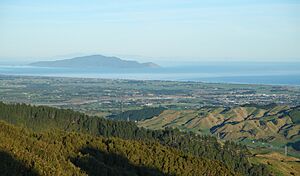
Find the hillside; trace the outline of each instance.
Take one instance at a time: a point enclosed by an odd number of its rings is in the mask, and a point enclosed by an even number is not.
[[[269,152],[267,153],[257,154],[251,158],[251,161],[254,162],[263,163],[265,164],[273,170],[276,175],[296,175],[294,176],[300,175],[300,159],[288,156],[283,155],[276,152]]]
[[[192,131],[199,134],[212,134],[222,139],[240,141],[250,140],[274,143],[279,143],[283,145],[287,144],[291,146],[296,150],[300,149],[296,147],[300,139],[300,125],[299,121],[300,117],[300,107],[294,107],[274,105],[266,106],[245,105],[245,106],[229,108],[222,108],[206,107],[195,110],[165,110],[159,115],[150,119],[139,121],[138,126],[150,129],[163,129],[168,127],[180,129],[186,131]]]
[[[219,162],[191,156],[192,155],[186,155],[179,151],[168,147],[165,147],[157,143],[147,143],[140,141],[124,140],[117,138],[109,138],[97,137],[76,133],[70,133],[59,131],[51,131],[40,133],[32,133],[25,129],[15,127],[0,120],[0,136],[1,140],[0,147],[0,155],[1,159],[0,166],[0,171],[1,175],[78,175],[126,175],[130,176],[137,175],[199,175],[234,175],[234,172],[229,170]]]
[[[157,130],[155,131],[137,127],[135,123],[123,121],[114,121],[96,117],[89,116],[70,110],[66,110],[42,106],[31,106],[23,104],[8,104],[0,103],[0,119],[13,124],[31,129],[37,132],[54,131],[60,130],[74,132],[79,132],[86,135],[109,137],[116,137],[128,140],[133,140],[153,143],[158,143],[166,147],[170,147],[176,150],[180,150],[182,153],[196,157],[200,157],[209,160],[214,160],[223,164],[231,170],[242,175],[267,175],[271,172],[263,165],[250,163],[249,158],[250,153],[245,146],[231,142],[226,142],[222,143],[213,137],[197,135],[193,133],[186,133],[173,129]]]
[[[100,55],[92,55],[88,56],[78,57],[75,58],[62,60],[50,61],[45,61],[35,62],[30,64],[31,66],[46,67],[55,67],[76,68],[113,68],[117,69],[120,68],[124,69],[139,68],[154,68],[159,67],[158,65],[150,62],[146,63],[141,63],[134,61],[123,60],[117,57],[111,57]]]
[[[163,112],[163,111],[167,109],[163,107],[144,107],[144,108],[136,110],[129,110],[118,114],[114,114],[107,116],[107,118],[115,120],[122,120],[137,121],[151,118],[155,116],[157,116]]]

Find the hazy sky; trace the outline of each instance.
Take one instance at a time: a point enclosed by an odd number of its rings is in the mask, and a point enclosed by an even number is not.
[[[271,61],[289,60],[294,61],[300,61],[300,0],[294,0],[168,0],[91,0],[87,1],[79,0],[0,0],[0,58],[17,58],[27,60],[56,59],[51,56],[66,56],[88,54],[101,54],[137,58],[142,60],[165,61],[172,59],[179,61],[204,61],[219,60],[256,61],[260,60]]]

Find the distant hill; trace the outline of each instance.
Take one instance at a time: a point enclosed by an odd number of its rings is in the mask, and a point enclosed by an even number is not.
[[[78,68],[122,68],[126,69],[141,68],[156,68],[160,66],[156,64],[151,62],[144,63],[140,63],[136,61],[133,61],[123,60],[117,57],[111,57],[100,55],[91,55],[89,56],[77,57],[70,59],[51,61],[45,61],[35,62],[28,65],[42,67],[57,67]]]

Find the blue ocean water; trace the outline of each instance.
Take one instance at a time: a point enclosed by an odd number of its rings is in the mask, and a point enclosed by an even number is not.
[[[153,69],[110,69],[100,68],[94,69],[54,68],[23,66],[0,66],[0,75],[16,75],[39,76],[73,77],[86,78],[98,78],[121,79],[155,80],[189,81],[209,82],[218,83],[242,83],[261,84],[284,85],[300,85],[300,63],[295,62],[293,63],[206,63],[173,67],[164,67]]]

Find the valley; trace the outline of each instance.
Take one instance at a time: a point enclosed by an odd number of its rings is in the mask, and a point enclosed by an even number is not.
[[[57,77],[7,76],[2,75],[0,81],[0,100],[5,103],[0,103],[0,118],[2,125],[12,124],[17,127],[8,128],[24,128],[35,133],[28,136],[39,136],[50,130],[53,134],[61,130],[67,134],[75,132],[75,138],[85,138],[90,139],[95,137],[116,138],[127,141],[146,141],[146,146],[156,144],[174,149],[185,154],[204,159],[213,159],[212,164],[216,161],[224,165],[219,167],[227,175],[233,174],[248,175],[264,175],[264,171],[271,175],[297,175],[299,166],[300,114],[299,102],[300,88],[291,86],[248,85],[230,84],[219,84],[195,82],[152,81],[69,78]],[[7,151],[14,144],[0,147],[6,153],[4,157],[13,156],[26,163],[29,168],[34,167],[22,154],[11,153]],[[76,152],[87,145],[78,146],[71,144],[79,150],[65,151],[64,157],[71,154],[77,158],[89,157]],[[94,156],[91,160],[96,160],[109,168],[117,166],[120,170],[119,165],[112,165]],[[83,174],[97,171],[80,168],[69,172]],[[74,163],[64,164],[69,161],[65,159],[55,164],[61,167],[73,167]],[[131,166],[122,166],[124,172],[140,173]],[[154,175],[161,174],[165,175],[171,171],[160,168]],[[121,155],[130,160],[138,156]],[[41,162],[46,162],[40,154],[34,154],[39,157]],[[159,166],[154,163],[149,163],[150,168]],[[142,158],[137,164],[142,166],[144,162]],[[38,172],[53,172],[49,170],[38,170]],[[9,134],[4,138],[11,142]],[[285,157],[285,145],[288,152]],[[204,171],[210,173],[206,168],[202,168]],[[57,137],[51,136],[49,140]],[[143,147],[141,152],[146,152]],[[30,104],[35,106],[29,106],[24,104]],[[58,140],[54,143],[63,142]],[[86,137],[80,135],[91,135]]]
[[[200,0],[176,1],[172,0],[156,1],[137,0],[125,1],[69,1],[1,0],[0,8],[0,176],[300,176],[300,4],[300,0],[251,0],[242,1]]]

